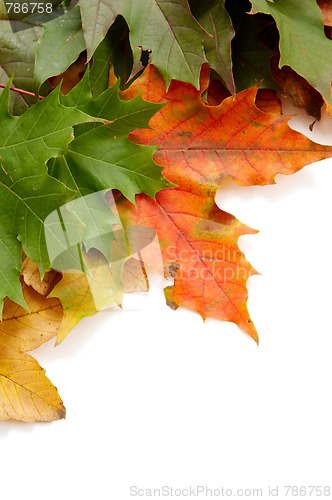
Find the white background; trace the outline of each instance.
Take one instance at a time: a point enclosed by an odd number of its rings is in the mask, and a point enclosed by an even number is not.
[[[239,243],[252,265],[262,274],[249,279],[249,311],[260,335],[260,348],[233,324],[209,319],[204,323],[198,314],[181,308],[174,312],[165,305],[161,278],[155,277],[149,294],[127,295],[123,310],[103,311],[95,317],[83,320],[62,345],[54,349],[51,341],[32,353],[47,370],[47,375],[58,388],[67,408],[67,420],[47,424],[0,423],[0,499],[7,500],[44,498],[50,500],[61,498],[130,500],[129,486],[144,488],[206,486],[213,488],[264,488],[264,498],[268,498],[268,487],[279,486],[279,498],[286,499],[284,485],[330,485],[332,490],[332,412],[331,397],[332,375],[332,334],[331,330],[332,290],[331,221],[332,159],[307,167],[293,176],[277,176],[277,185],[244,189],[229,181],[217,195],[218,204],[246,224],[261,231],[256,235],[241,237]],[[303,117],[296,123],[313,138],[332,145],[332,119],[325,117],[311,135],[306,126],[313,120]]]

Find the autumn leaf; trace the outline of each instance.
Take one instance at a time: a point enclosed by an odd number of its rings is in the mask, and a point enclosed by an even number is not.
[[[0,420],[6,420],[11,419],[31,422],[42,421],[50,421],[65,418],[65,409],[55,387],[45,376],[45,371],[39,365],[35,359],[23,352],[31,351],[56,336],[62,321],[63,313],[60,301],[56,298],[47,298],[48,293],[59,279],[59,275],[53,271],[48,272],[42,281],[36,265],[25,256],[22,266],[22,286],[23,294],[28,310],[15,303],[7,297],[4,302],[3,318],[0,324]],[[29,287],[26,282],[34,285]],[[41,290],[40,294],[36,289]]]
[[[231,215],[220,210],[210,196],[199,195],[185,190],[189,187],[185,185],[178,189],[165,190],[157,194],[155,201],[143,195],[136,196],[137,209],[124,199],[117,199],[117,206],[123,224],[150,226],[156,229],[166,274],[174,278],[174,286],[165,288],[165,294],[168,305],[175,309],[179,306],[186,306],[199,312],[203,318],[212,317],[234,322],[258,343],[258,336],[249,316],[246,305],[247,297],[246,282],[249,277],[256,273],[237,246],[239,235],[256,233],[241,223]]]
[[[56,336],[61,324],[63,315],[60,301],[55,298],[48,298],[35,291],[33,287],[23,284],[23,295],[29,310],[26,309],[7,298],[4,300],[3,318],[0,324],[0,345],[4,345],[12,347],[21,351],[31,351]]]
[[[52,167],[52,176],[65,181],[73,189],[77,189],[81,196],[106,189],[119,189],[129,200],[133,200],[136,193],[143,192],[153,197],[157,191],[171,185],[162,177],[160,167],[155,164],[152,159],[153,148],[135,145],[128,139],[128,133],[138,127],[148,127],[149,120],[162,106],[146,102],[139,95],[129,102],[121,101],[118,96],[118,84],[108,89],[96,98],[92,99],[89,82],[89,72],[87,71],[82,80],[68,95],[62,97],[61,101],[65,106],[75,107],[89,116],[107,121],[107,124],[84,124],[75,128],[75,137],[68,147],[68,151],[64,156],[64,164],[62,169],[57,165]]]
[[[258,108],[267,113],[281,115],[282,113],[282,109],[281,102],[275,91],[271,89],[259,89],[257,93],[255,103]]]
[[[277,55],[271,58],[271,72],[274,79],[280,86],[284,94],[290,96],[295,107],[305,110],[308,115],[312,116],[316,120],[320,120],[321,116],[321,109],[324,102],[322,97],[307,81],[288,66],[284,66],[280,69],[278,65],[279,56]]]
[[[45,375],[45,370],[41,368],[37,361],[29,355],[6,345],[0,344],[0,420],[21,420],[29,422],[44,421],[50,421],[65,418],[66,411],[59,396],[55,387]]]
[[[196,90],[193,86],[179,82],[173,82],[168,92],[160,75],[156,69],[150,65],[144,73],[121,97],[128,98],[141,93],[145,99],[155,102],[170,102],[150,120],[151,130],[136,131],[129,136],[137,143],[160,146],[154,155],[155,161],[164,167],[163,175],[169,180],[179,185],[187,184],[187,190],[197,193],[215,192],[225,177],[230,176],[241,185],[261,185],[273,183],[276,174],[293,174],[306,165],[332,156],[332,148],[314,143],[303,135],[291,129],[288,125],[289,117],[273,115],[261,111],[255,104],[257,86],[237,94],[235,99],[227,98],[218,106],[209,106],[202,101],[201,94],[208,85],[208,69],[203,67],[201,75],[201,90]]]
[[[57,282],[61,279],[61,273],[58,272],[52,269],[44,274],[43,280],[41,278],[40,273],[36,264],[27,257],[25,256],[22,263],[21,276],[26,284],[26,285],[30,286],[37,292],[42,295],[48,295]]]
[[[112,188],[118,188],[132,200],[136,192],[145,192],[151,195],[170,184],[161,176],[161,169],[152,160],[153,148],[135,145],[127,139],[128,132],[139,126],[146,126],[150,118],[160,107],[137,98],[130,103],[120,101],[117,96],[117,88],[107,90],[95,100],[91,100],[88,71],[81,83],[59,101],[59,94],[56,89],[49,96],[32,107],[20,117],[13,117],[8,112],[9,87],[0,95],[0,111],[2,119],[0,138],[0,150],[2,171],[0,188],[4,210],[14,214],[14,219],[5,218],[0,231],[3,249],[0,271],[0,301],[6,296],[24,306],[19,279],[19,272],[21,265],[21,243],[26,254],[35,262],[42,274],[51,266],[47,246],[53,248],[60,240],[54,229],[54,223],[45,226],[44,221],[77,195],[83,200],[86,195]],[[100,226],[105,234],[112,234],[109,228],[111,215],[106,203],[97,214],[95,204],[91,207],[75,201],[76,205],[71,214],[71,227],[76,226],[76,233],[82,229],[82,223],[87,225],[86,234],[94,231],[97,238]],[[72,126],[89,122],[85,128],[76,128],[74,141]],[[95,127],[95,120],[113,123]],[[108,221],[101,223],[101,219],[108,209]],[[46,240],[47,234],[53,234],[53,244]],[[61,221],[58,217],[58,226],[61,230]],[[81,264],[77,257],[78,269]],[[49,160],[48,173],[46,164]],[[62,250],[69,250],[64,245]],[[91,215],[96,214],[97,219]]]
[[[265,112],[274,114],[281,115],[282,113],[281,101],[274,89],[259,88],[256,95],[255,103],[258,108]],[[209,105],[216,106],[220,105],[223,100],[230,96],[229,92],[219,79],[214,79],[210,81],[207,91],[206,97],[206,101]]]
[[[117,188],[133,201],[136,193],[143,192],[153,197],[157,191],[170,185],[161,175],[161,168],[152,160],[153,148],[133,144],[128,138],[128,133],[138,127],[147,127],[151,116],[160,109],[159,105],[149,103],[138,97],[128,102],[120,100],[118,96],[118,84],[110,88],[100,94],[96,99],[92,99],[89,78],[89,71],[87,70],[81,82],[66,95],[61,97],[61,101],[64,105],[76,108],[92,117],[105,120],[106,124],[99,127],[94,123],[76,127],[74,131],[74,139],[63,156],[50,160],[48,164],[49,175],[59,180],[77,193],[75,199],[67,205],[68,209],[76,214],[85,225],[80,234],[86,250],[95,248],[102,252],[105,257],[110,260],[109,252],[113,235],[112,224],[117,223],[104,198],[106,190]]]

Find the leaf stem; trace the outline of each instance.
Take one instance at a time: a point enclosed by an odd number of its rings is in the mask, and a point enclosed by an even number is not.
[[[36,94],[33,93],[25,90],[14,87],[10,87],[10,90],[14,91],[21,94],[27,95],[33,97],[37,97]],[[0,82],[0,88],[5,88],[6,86],[5,84],[1,84]],[[40,100],[41,99],[45,99],[46,98],[42,96],[38,96]]]

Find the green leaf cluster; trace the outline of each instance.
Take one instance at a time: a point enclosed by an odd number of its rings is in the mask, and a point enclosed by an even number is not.
[[[119,189],[130,201],[135,202],[135,195],[142,192],[154,197],[156,192],[171,185],[161,176],[161,168],[156,165],[152,158],[155,148],[133,144],[127,137],[133,129],[148,127],[149,120],[161,106],[149,103],[138,97],[130,101],[121,101],[118,96],[118,84],[106,90],[93,99],[90,83],[90,73],[88,69],[82,80],[69,94],[60,96],[59,88],[29,108],[20,116],[14,116],[9,112],[10,80],[0,97],[0,159],[1,163],[0,176],[0,304],[6,295],[19,304],[24,305],[20,280],[22,249],[37,265],[42,274],[48,269],[55,266],[50,254],[57,256],[62,254],[62,259],[57,259],[57,269],[61,271],[72,268],[81,269],[80,252],[77,252],[77,242],[87,250],[92,247],[97,248],[110,258],[110,244],[113,238],[112,224],[119,222],[109,208],[104,196],[108,189]],[[96,91],[98,85],[95,78],[92,82]]]

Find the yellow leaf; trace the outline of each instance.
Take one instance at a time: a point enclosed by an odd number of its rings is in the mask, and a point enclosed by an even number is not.
[[[0,420],[7,420],[12,419],[30,422],[43,421],[51,421],[65,418],[66,411],[58,394],[57,390],[45,375],[45,370],[41,368],[37,361],[29,355],[7,346],[0,345]]]
[[[35,349],[55,336],[60,327],[62,320],[62,307],[60,301],[56,298],[47,298],[37,292],[32,288],[23,283],[23,295],[29,308],[30,312],[7,298],[4,300],[3,319],[0,323],[0,344],[8,346],[24,351],[29,351]]]

